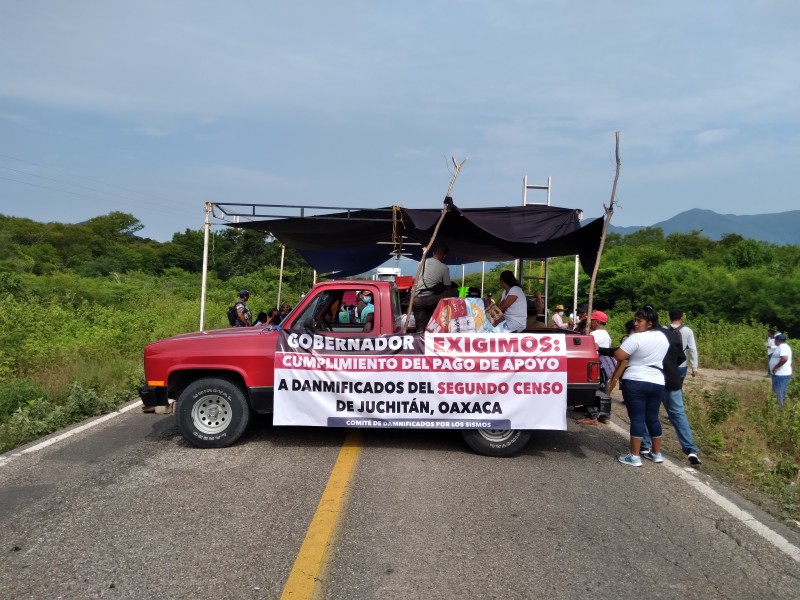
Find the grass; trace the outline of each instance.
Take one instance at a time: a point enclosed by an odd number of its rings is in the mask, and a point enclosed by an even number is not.
[[[100,361],[74,358],[54,362],[44,367],[37,373],[22,379],[13,379],[0,383],[0,452],[4,452],[87,418],[109,413],[136,396],[136,390],[142,378],[142,367],[131,359],[119,358]]]
[[[693,392],[685,390],[685,406],[696,440],[704,455],[704,468],[738,489],[748,498],[785,521],[797,523],[800,519],[800,382],[796,380],[791,384],[784,406],[779,408],[771,390],[769,379],[724,385],[716,389]]]

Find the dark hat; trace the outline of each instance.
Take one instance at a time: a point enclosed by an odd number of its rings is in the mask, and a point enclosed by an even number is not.
[[[242,289],[241,291],[240,289],[239,296],[241,297],[245,296],[249,297],[250,296],[250,292],[248,290],[244,289]]]
[[[786,337],[783,333],[779,333],[774,336],[774,338],[775,340],[786,341]]]
[[[586,304],[581,304],[577,306],[577,312],[580,313],[587,313],[588,311],[588,305]]]

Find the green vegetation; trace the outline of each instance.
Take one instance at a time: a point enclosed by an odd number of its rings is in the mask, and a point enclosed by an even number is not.
[[[765,377],[762,381],[741,381],[724,385],[697,393],[685,392],[685,405],[698,445],[703,449],[705,470],[710,470],[748,495],[748,491],[755,490],[767,496],[771,505],[764,507],[787,520],[800,520],[800,378],[793,378],[784,406],[780,408],[771,392],[769,380]]]
[[[164,244],[135,236],[142,226],[129,214],[111,213],[75,226],[0,216],[0,453],[90,416],[102,414],[135,397],[142,377],[142,347],[157,339],[199,328],[203,233],[187,230]],[[681,307],[697,336],[703,368],[765,370],[764,342],[768,323],[796,338],[800,335],[800,246],[777,246],[730,235],[715,243],[698,233],[663,235],[659,229],[644,229],[626,237],[610,235],[594,294],[594,306],[610,314],[608,329],[617,343],[634,309],[646,302],[659,308],[665,321],[667,308]],[[778,411],[766,380],[687,397],[687,409],[705,453],[725,476],[773,495],[785,516],[800,517],[797,489],[800,458],[800,377],[790,384],[786,406]],[[225,312],[242,286],[250,290],[253,312],[272,309],[277,303],[280,245],[268,236],[247,230],[227,229],[211,236],[205,328],[227,327]],[[312,271],[296,252],[287,250],[281,299],[293,304],[311,286]],[[574,260],[569,257],[550,260],[550,303],[571,304]],[[499,272],[512,265],[499,265],[485,276],[484,290],[500,293]],[[540,264],[525,261],[526,293],[537,288],[530,276],[539,274]],[[581,303],[587,300],[588,276],[580,274]],[[465,285],[481,287],[481,274],[467,275]]]

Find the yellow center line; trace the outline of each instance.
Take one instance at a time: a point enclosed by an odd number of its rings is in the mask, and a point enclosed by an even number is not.
[[[334,545],[339,528],[346,512],[351,482],[361,449],[361,436],[359,430],[350,431],[341,449],[317,508],[281,595],[281,599],[304,600],[321,597],[331,559],[335,551]]]

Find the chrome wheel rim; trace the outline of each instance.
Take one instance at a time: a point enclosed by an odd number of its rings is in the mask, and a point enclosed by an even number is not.
[[[191,415],[196,428],[203,433],[211,435],[224,431],[229,425],[232,411],[230,403],[224,397],[217,395],[209,395],[196,402],[193,407]]]
[[[511,429],[479,429],[478,431],[481,436],[488,441],[494,443],[501,443],[507,441],[513,437],[517,430]]]

